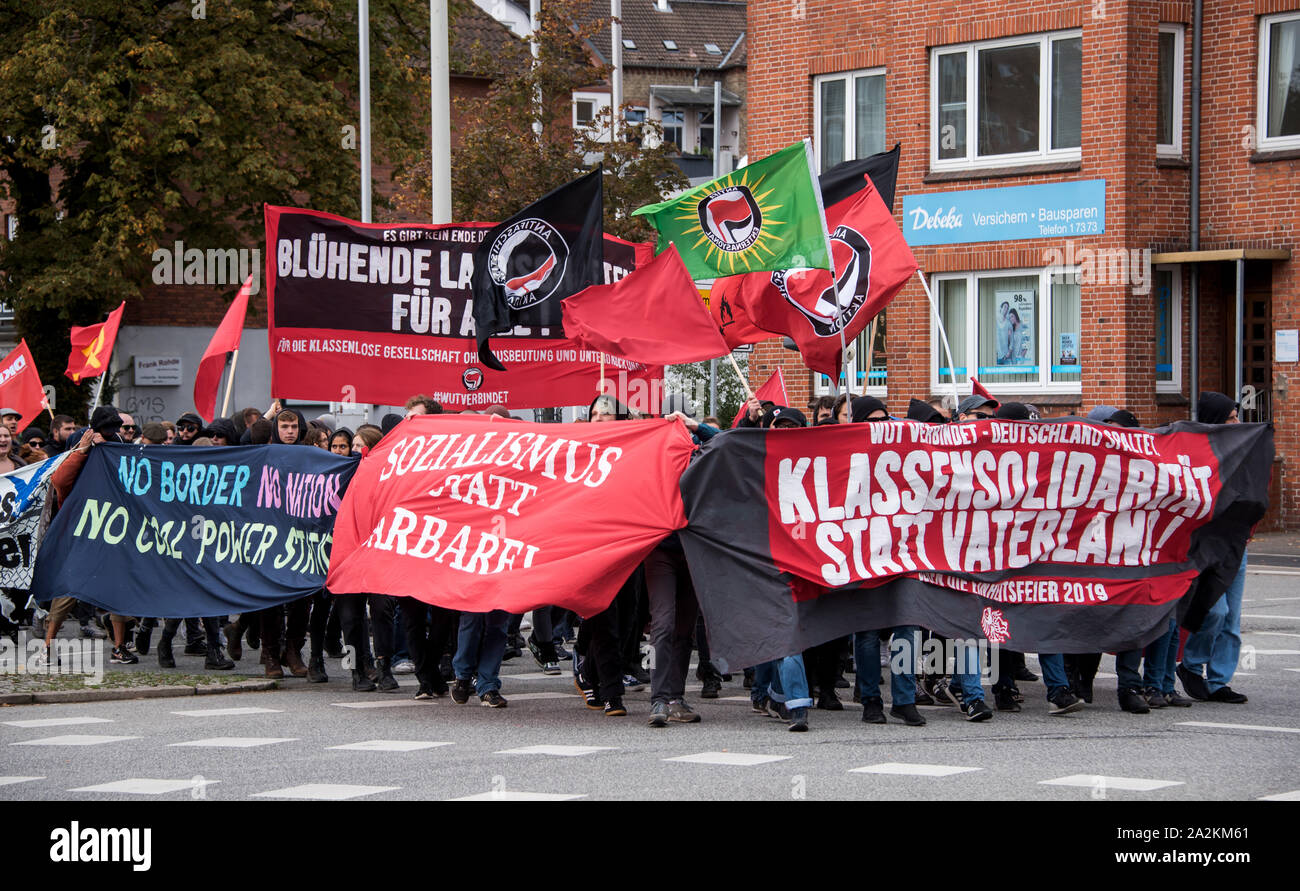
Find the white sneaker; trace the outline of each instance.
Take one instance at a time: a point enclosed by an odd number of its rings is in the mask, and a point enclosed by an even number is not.
[[[395,674],[413,674],[415,671],[414,663],[408,659],[400,659],[393,663],[390,670]]]
[[[46,668],[49,663],[49,648],[42,644],[42,649],[34,655],[28,664],[28,670],[41,670]]]

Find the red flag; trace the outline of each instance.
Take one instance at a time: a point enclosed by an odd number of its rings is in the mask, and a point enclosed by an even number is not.
[[[613,284],[591,286],[561,301],[565,335],[578,345],[648,365],[678,364],[702,361],[726,355],[730,350],[701,301],[699,293],[675,246],[671,242],[667,250]]]
[[[76,383],[80,383],[83,379],[97,377],[107,370],[125,305],[124,301],[118,308],[111,312],[105,322],[83,327],[74,326],[70,331],[71,349],[66,375]]]
[[[194,403],[198,414],[205,420],[213,420],[216,398],[227,353],[238,350],[251,290],[252,280],[251,275],[240,289],[215,332],[197,368],[194,390]]]
[[[729,278],[721,298],[735,304],[755,326],[773,333],[791,336],[797,344],[807,367],[837,379],[842,365],[840,327],[845,341],[853,340],[894,297],[919,267],[890,212],[886,209],[870,180],[864,178],[864,188],[826,210],[835,273],[816,269],[788,269]]]
[[[665,535],[687,524],[677,482],[694,448],[680,421],[656,420],[569,424],[535,424],[487,415],[419,415],[403,421],[362,460],[346,492],[334,527],[327,586],[334,594],[375,591],[407,596],[455,610],[483,612],[498,608],[516,614],[540,605],[558,605],[588,617],[607,608],[623,582]]]
[[[995,402],[997,401],[992,395],[978,380],[972,377],[970,379],[974,393]]]
[[[19,431],[25,429],[40,413],[46,407],[46,399],[36,366],[24,338],[0,363],[0,407],[12,408],[20,412]]]
[[[760,403],[769,400],[779,406],[789,406],[788,397],[781,369],[777,369],[759,389],[754,394]],[[731,427],[736,429],[745,413],[745,408],[742,404],[741,410],[737,412]]]

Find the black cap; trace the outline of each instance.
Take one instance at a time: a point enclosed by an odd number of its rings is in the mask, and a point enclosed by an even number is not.
[[[1141,426],[1136,416],[1127,410],[1121,409],[1117,409],[1106,422],[1108,423],[1128,428],[1137,428]]]
[[[874,396],[858,396],[851,399],[851,420],[855,423],[866,421],[869,416],[876,411],[883,411],[888,415],[888,411],[884,402]]]
[[[999,405],[994,414],[998,419],[1023,420],[1032,420],[1032,416],[1025,404],[1018,402],[1007,402]]]
[[[925,423],[947,423],[948,419],[929,403],[916,398],[911,398],[906,415],[906,419]]]
[[[1203,391],[1198,398],[1197,415],[1197,420],[1203,423],[1212,424],[1222,424],[1226,422],[1230,414],[1238,408],[1238,404],[1224,394],[1213,391]]]
[[[91,417],[89,426],[95,431],[102,434],[108,432],[115,433],[121,428],[123,423],[119,410],[111,406],[98,406]]]
[[[381,420],[380,428],[385,436],[404,420],[404,416],[394,413],[387,413]]]
[[[775,428],[779,423],[788,424],[798,427],[807,427],[806,417],[802,412],[795,408],[783,406],[776,406],[770,413],[770,421],[766,426]]]

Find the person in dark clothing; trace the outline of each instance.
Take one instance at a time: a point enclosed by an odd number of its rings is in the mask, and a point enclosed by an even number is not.
[[[204,426],[202,419],[196,413],[186,412],[176,421],[176,439],[174,445],[191,445],[199,435]]]
[[[929,424],[936,424],[947,423],[948,419],[931,404],[912,397],[909,403],[906,419]]]

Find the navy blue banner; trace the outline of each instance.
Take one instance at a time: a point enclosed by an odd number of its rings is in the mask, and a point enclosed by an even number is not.
[[[325,584],[336,513],[359,460],[304,446],[193,447],[104,444],[92,448],[74,487],[50,525],[38,557],[32,590],[39,601],[69,595],[122,615],[164,617],[218,616],[263,609],[314,592]]]

